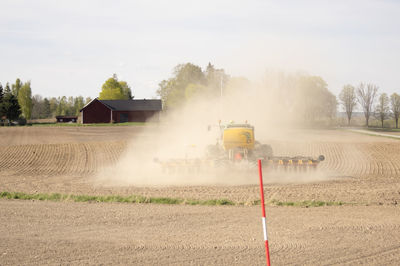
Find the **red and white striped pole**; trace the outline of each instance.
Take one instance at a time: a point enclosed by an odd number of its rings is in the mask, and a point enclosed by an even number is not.
[[[259,177],[260,183],[260,193],[261,199],[262,217],[262,221],[264,238],[265,244],[266,258],[267,266],[270,266],[270,260],[269,249],[267,233],[266,219],[265,210],[264,196],[263,185],[262,169],[262,165],[261,160],[258,160]]]

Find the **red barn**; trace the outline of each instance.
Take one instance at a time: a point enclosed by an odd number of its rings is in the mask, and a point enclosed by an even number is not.
[[[144,122],[153,116],[158,121],[160,111],[162,110],[162,105],[161,100],[149,100],[145,99],[141,100],[100,100],[96,98],[80,109],[82,124],[91,123],[109,123],[116,122],[114,123],[133,122]]]

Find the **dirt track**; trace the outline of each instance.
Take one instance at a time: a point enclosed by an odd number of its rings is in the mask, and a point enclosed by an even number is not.
[[[103,204],[8,201],[0,200],[0,259],[3,264],[18,265],[47,264],[112,264],[163,265],[167,264],[180,265],[194,264],[207,265],[265,265],[260,214],[259,206],[247,207],[166,206],[162,205]],[[337,207],[305,208],[275,207],[268,208],[268,221],[272,263],[276,265],[300,264],[317,265],[337,264],[344,265],[364,264],[373,265],[397,265],[400,258],[400,208],[371,206],[369,207]]]
[[[263,253],[259,206],[220,207],[112,204],[106,203],[60,203],[0,200],[0,261],[6,264],[98,264],[102,263],[167,264],[262,264]],[[315,155],[324,154],[327,159],[319,166],[325,175],[323,180],[293,183],[266,179],[265,192],[267,199],[286,201],[321,200],[354,203],[355,206],[308,208],[268,207],[272,260],[277,264],[399,264],[399,204],[400,200],[400,140],[364,135],[336,130],[295,131],[297,138],[287,142],[287,137],[280,134],[266,138],[264,142],[271,143],[276,154],[288,155],[305,154]],[[114,164],[123,155],[130,140],[151,141],[152,135],[142,131],[143,127],[90,127],[84,128],[62,127],[34,128],[19,128],[0,128],[0,191],[38,192],[106,195],[110,194],[178,197],[190,199],[229,199],[236,202],[250,202],[258,199],[259,195],[256,178],[243,185],[217,185],[153,187],[121,186],[103,186],[93,178],[101,166]]]

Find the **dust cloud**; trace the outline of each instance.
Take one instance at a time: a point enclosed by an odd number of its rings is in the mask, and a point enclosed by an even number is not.
[[[132,139],[121,158],[116,164],[103,167],[96,176],[96,182],[106,186],[123,186],[127,185],[142,186],[156,186],[203,185],[212,184],[231,185],[254,184],[258,182],[257,167],[249,168],[237,166],[233,169],[226,167],[222,170],[211,167],[202,167],[198,170],[191,166],[172,172],[162,169],[160,162],[176,159],[186,159],[191,160],[204,158],[207,145],[216,143],[220,135],[218,122],[227,123],[231,121],[238,123],[247,122],[255,127],[255,138],[262,143],[271,145],[274,150],[274,155],[285,155],[294,156],[299,155],[316,157],[320,155],[311,150],[295,150],[279,149],[288,139],[293,144],[304,145],[305,138],[293,137],[293,132],[299,124],[300,118],[297,111],[293,107],[301,104],[302,98],[295,94],[281,89],[291,85],[289,84],[281,84],[281,75],[269,75],[268,80],[243,88],[236,88],[229,91],[222,91],[222,97],[209,97],[205,95],[201,95],[188,101],[182,107],[162,113],[159,122],[141,128],[140,136]],[[265,182],[280,182],[289,183],[298,182],[302,183],[326,180],[326,176],[321,170],[310,173],[265,173]],[[314,152],[310,154],[305,152]]]

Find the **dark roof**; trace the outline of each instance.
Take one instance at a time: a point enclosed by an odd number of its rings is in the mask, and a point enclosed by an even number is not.
[[[158,99],[153,99],[149,100],[145,99],[141,100],[136,99],[134,100],[100,100],[97,98],[95,98],[84,106],[80,111],[80,112],[88,106],[94,101],[98,101],[110,109],[114,111],[161,111],[162,109],[162,101]]]
[[[107,106],[111,109],[115,111],[161,111],[162,109],[162,105],[161,100],[157,100],[151,99],[153,100],[142,99],[144,100],[98,100],[102,103]]]

